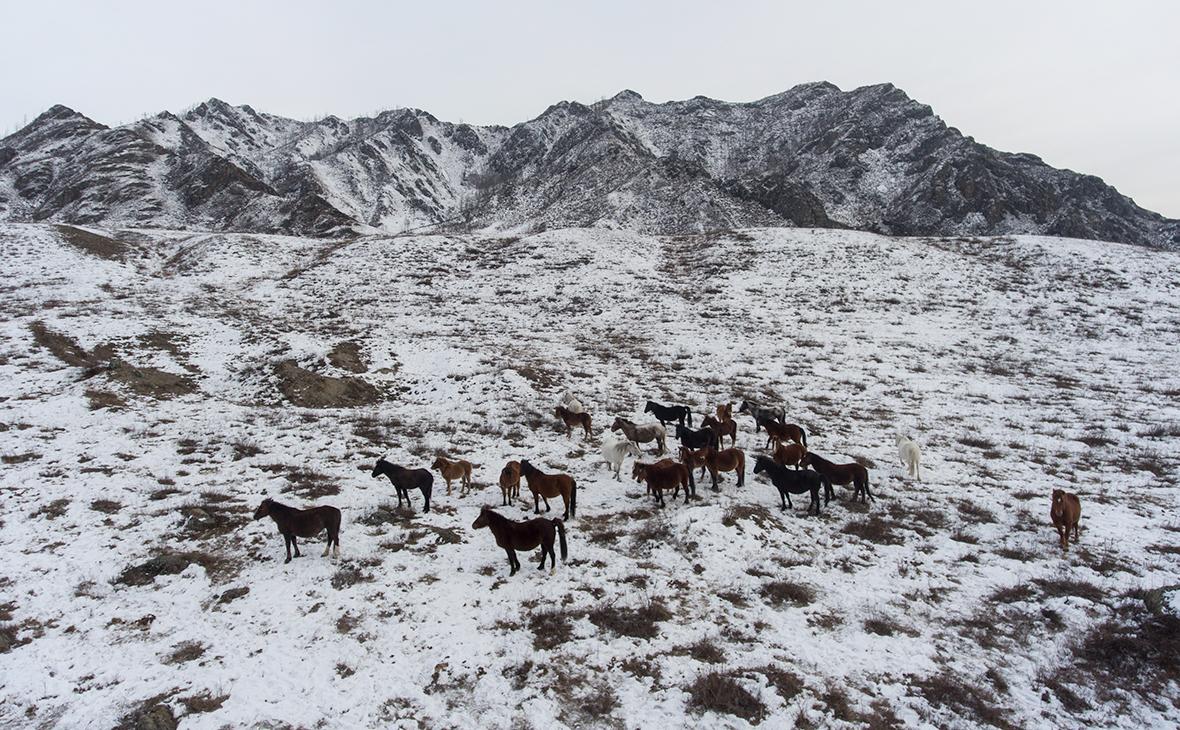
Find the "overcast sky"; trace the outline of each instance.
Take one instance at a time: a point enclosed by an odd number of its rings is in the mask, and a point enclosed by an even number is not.
[[[593,101],[629,87],[653,102],[702,95],[733,101],[755,100],[807,81],[828,80],[844,89],[890,81],[933,109],[948,123],[996,149],[1036,153],[1051,164],[1098,175],[1147,208],[1180,218],[1180,2],[752,2],[680,1],[518,2],[249,2],[0,2],[0,134],[7,134],[57,102],[110,125],[166,109],[178,112],[210,96],[295,118],[351,116],[402,106],[418,107],[451,121],[510,124],[533,117],[558,100]]]

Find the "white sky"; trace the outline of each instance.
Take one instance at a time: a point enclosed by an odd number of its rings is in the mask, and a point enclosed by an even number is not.
[[[653,102],[705,95],[736,102],[757,99],[807,81],[828,80],[845,89],[888,80],[933,109],[949,124],[998,149],[1037,153],[1050,164],[1100,176],[1149,209],[1180,218],[1180,2],[925,2],[729,2],[686,0],[675,2],[453,2],[263,1],[142,2],[0,2],[0,135],[7,134],[55,103],[63,103],[105,124],[118,124],[165,109],[180,111],[212,96],[285,116],[308,119],[330,113],[346,117],[402,106],[418,107],[450,121],[510,124],[533,117],[562,98],[590,102],[629,87]]]

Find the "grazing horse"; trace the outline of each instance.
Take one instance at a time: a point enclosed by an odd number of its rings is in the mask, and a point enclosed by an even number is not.
[[[692,426],[692,417],[690,409],[685,406],[665,406],[652,401],[648,400],[645,406],[644,413],[651,413],[660,421],[661,425],[666,427],[668,423],[677,422],[682,426]]]
[[[590,414],[584,411],[576,412],[559,405],[555,410],[555,414],[565,425],[567,437],[571,436],[572,426],[579,426],[583,427],[585,439],[589,439],[591,435],[591,418]]]
[[[383,474],[387,476],[395,488],[399,500],[397,509],[401,509],[403,495],[410,510],[414,510],[409,495],[409,489],[419,489],[422,493],[424,500],[423,512],[429,512],[433,481],[431,473],[425,469],[407,469],[399,465],[393,464],[380,457],[372,470],[371,477],[375,478]]]
[[[717,437],[717,443],[718,447],[722,444],[724,436],[729,436],[731,439],[731,446],[736,444],[737,423],[731,417],[726,420],[719,420],[711,416],[705,416],[702,421],[702,426],[711,429]]]
[[[645,481],[649,492],[654,494],[657,504],[663,508],[665,504],[662,491],[672,489],[674,501],[681,487],[685,490],[685,504],[689,504],[690,496],[695,496],[695,491],[689,470],[685,465],[669,459],[664,459],[658,462],[647,464],[636,461],[633,466],[632,476],[635,481]]]
[[[1072,527],[1075,544],[1079,538],[1079,524],[1081,511],[1080,500],[1076,494],[1067,493],[1060,489],[1055,489],[1052,494],[1051,509],[1051,520],[1058,532],[1060,544],[1064,552],[1068,552],[1069,536]]]
[[[341,511],[333,506],[318,506],[302,510],[279,503],[265,497],[254,513],[253,519],[257,520],[267,516],[272,518],[284,538],[286,550],[286,564],[292,560],[292,547],[295,557],[301,557],[296,541],[297,537],[310,538],[314,537],[322,531],[327,530],[327,543],[322,556],[326,557],[332,549],[334,557],[339,557],[339,532],[341,521]]]
[[[920,450],[917,444],[904,435],[898,434],[896,440],[899,456],[901,463],[906,469],[908,476],[915,477],[921,482],[919,465],[920,457]]]
[[[472,525],[473,530],[488,527],[491,531],[498,546],[506,550],[511,568],[510,577],[520,569],[520,563],[516,555],[516,550],[531,550],[541,546],[541,559],[538,569],[544,569],[547,556],[551,558],[552,568],[556,567],[556,556],[553,548],[556,534],[560,542],[561,558],[563,562],[567,559],[568,552],[564,525],[561,519],[535,518],[525,521],[517,522],[498,514],[485,505]]]
[[[639,457],[642,453],[640,449],[631,442],[626,440],[612,441],[608,440],[602,445],[601,450],[604,462],[614,473],[616,481],[621,481],[621,467],[626,456]]]
[[[844,486],[853,485],[854,489],[853,499],[866,502],[875,499],[870,490],[868,475],[868,470],[862,465],[856,462],[838,465],[812,452],[808,452],[803,458],[802,465],[811,467],[825,478],[828,482],[825,486],[827,496],[833,496],[831,484],[836,484]]]
[[[626,419],[617,416],[611,427],[611,432],[622,431],[628,440],[639,446],[643,443],[654,441],[658,444],[657,456],[666,453],[666,432],[663,425],[652,424],[640,426]]]
[[[476,466],[470,462],[460,459],[451,461],[440,455],[436,457],[431,467],[439,471],[446,483],[447,489],[447,495],[451,495],[451,487],[452,481],[457,479],[461,480],[461,497],[466,494],[471,484],[472,469]]]
[[[803,458],[807,452],[805,448],[799,444],[793,442],[788,444],[779,443],[774,451],[773,460],[778,464],[784,466],[793,466],[798,470]]]
[[[783,510],[794,507],[790,499],[791,494],[799,494],[810,493],[811,501],[807,511],[809,515],[814,507],[816,517],[820,515],[820,490],[824,485],[824,478],[816,472],[808,470],[801,471],[787,469],[765,456],[758,454],[753,469],[754,474],[765,472],[779,492]],[[825,491],[825,507],[828,502],[828,496]]]
[[[732,414],[733,410],[733,403],[726,403],[716,406],[716,420],[722,423],[733,420]]]
[[[563,519],[568,519],[575,516],[577,488],[575,479],[567,474],[545,474],[525,460],[521,460],[520,465],[521,471],[526,481],[528,487],[534,496],[535,514],[540,514],[539,504],[542,499],[546,506],[546,512],[551,509],[547,499],[551,497],[562,496],[565,508]]]
[[[558,404],[563,406],[568,410],[575,413],[580,413],[584,411],[583,404],[570,392],[565,392]]]
[[[712,478],[712,490],[718,491],[718,472],[736,471],[737,475],[737,487],[744,487],[745,455],[741,449],[731,448],[717,451],[707,447],[694,453],[693,458],[694,464],[703,461],[705,468],[709,471]]]
[[[521,470],[519,461],[511,460],[506,463],[500,474],[499,481],[503,499],[502,506],[507,506],[515,499],[519,497],[520,490]]]
[[[719,440],[717,434],[711,429],[707,428],[703,428],[699,430],[693,430],[683,426],[677,425],[675,429],[676,438],[681,441],[681,445],[691,448],[703,448],[708,447],[713,449],[717,449]]]
[[[785,409],[781,408],[776,409],[762,406],[752,401],[747,400],[743,400],[738,411],[740,413],[749,413],[755,419],[755,433],[757,433],[765,420],[776,420],[780,422],[785,422]]]
[[[764,419],[760,422],[762,427],[766,430],[768,437],[766,449],[771,449],[773,444],[779,444],[788,441],[792,441],[806,448],[807,443],[805,431],[796,424],[789,424],[778,421]]]

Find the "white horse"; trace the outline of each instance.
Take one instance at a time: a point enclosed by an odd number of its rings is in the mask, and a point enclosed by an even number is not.
[[[614,473],[616,481],[621,481],[620,471],[624,460],[626,456],[639,457],[642,453],[640,449],[628,440],[612,441],[608,439],[602,444],[601,451],[605,463]]]
[[[904,435],[898,434],[896,440],[900,460],[902,464],[906,469],[908,476],[915,477],[921,482],[919,465],[920,459],[920,450],[917,444]]]
[[[560,404],[573,413],[580,413],[584,412],[583,404],[570,392],[566,391],[560,399]]]

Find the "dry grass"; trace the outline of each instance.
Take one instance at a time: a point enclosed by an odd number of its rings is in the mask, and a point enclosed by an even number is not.
[[[643,639],[652,639],[659,634],[659,623],[672,618],[672,614],[660,601],[652,601],[646,605],[636,609],[607,605],[599,606],[588,613],[589,620],[599,628],[612,631],[617,634]]]
[[[804,606],[814,602],[816,595],[815,590],[809,586],[788,581],[775,581],[763,584],[759,590],[760,595],[776,607],[785,604],[796,606]]]
[[[766,708],[759,698],[743,687],[734,676],[717,672],[709,672],[698,677],[687,689],[690,698],[688,704],[689,708],[698,711],[709,711],[737,716],[755,725],[765,717]]]

